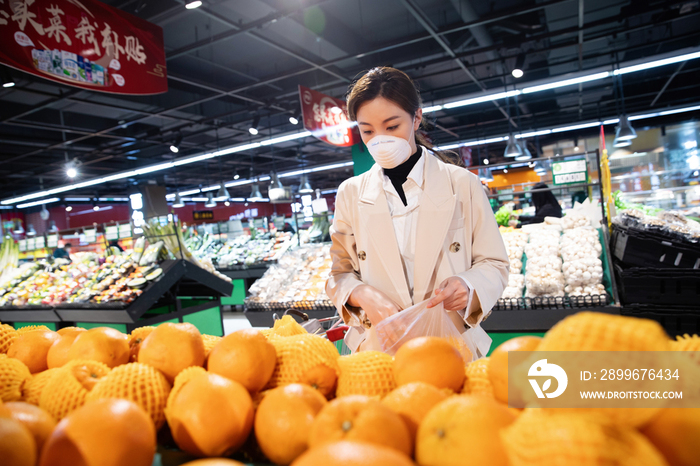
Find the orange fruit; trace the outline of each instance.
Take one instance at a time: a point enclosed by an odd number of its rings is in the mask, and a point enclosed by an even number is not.
[[[309,439],[309,446],[313,449],[325,443],[346,440],[357,440],[385,446],[396,450],[410,457],[413,448],[411,436],[408,428],[400,416],[377,400],[364,395],[352,395],[330,401],[318,414],[311,428]]]
[[[27,381],[31,379],[32,375],[26,365],[18,359],[10,358],[3,354],[0,354],[0,399],[5,402],[12,401],[17,401],[22,399],[22,391]]]
[[[244,464],[234,460],[222,458],[205,458],[185,463],[180,466],[245,466]]]
[[[223,338],[219,336],[210,335],[206,334],[202,334],[203,341],[205,350],[205,360],[207,360],[212,350],[218,343]]]
[[[176,396],[185,384],[193,378],[198,375],[203,374],[207,374],[207,372],[204,368],[197,366],[192,366],[180,372],[176,377],[166,403],[166,409],[170,408],[171,405]]]
[[[58,330],[57,331],[58,334],[62,336],[67,334],[76,333],[87,331],[87,329],[79,327],[71,326],[69,327],[65,327]]]
[[[410,466],[414,466],[413,462],[406,456],[393,449],[370,443],[355,441],[339,441],[341,442],[328,443],[308,451],[296,460],[291,466]]]
[[[481,358],[468,364],[466,368],[466,376],[463,388],[461,393],[463,394],[480,395],[494,398],[493,388],[489,378],[490,358],[486,357],[487,358]]]
[[[8,411],[11,418],[25,426],[31,432],[36,444],[37,452],[41,452],[42,447],[56,426],[56,421],[48,413],[37,406],[23,402],[7,402],[4,406]]]
[[[58,368],[54,368],[39,373],[31,377],[24,385],[22,392],[24,400],[28,403],[38,406],[41,394],[43,390],[51,378],[58,370]]]
[[[0,417],[0,456],[3,466],[35,466],[37,455],[36,443],[31,433],[26,427],[16,420],[4,417]]]
[[[641,431],[663,455],[672,466],[688,466],[697,465],[700,457],[700,445],[698,441],[700,437],[700,408],[665,408],[648,424]]]
[[[363,351],[347,356],[342,356],[338,358],[339,370],[338,385],[336,391],[336,396],[341,397],[349,395],[361,395],[382,397],[392,391],[396,386],[393,369],[393,358],[385,353],[374,351]]]
[[[416,438],[418,428],[423,419],[434,406],[447,398],[446,394],[434,386],[423,382],[413,382],[408,384],[398,387],[381,400],[382,404],[399,414],[408,427],[412,439]]]
[[[275,369],[276,361],[276,351],[274,346],[258,331],[251,329],[243,329],[232,333],[224,337],[210,353],[208,361],[208,370],[240,383],[251,393],[259,391],[267,384]]]
[[[48,327],[44,325],[29,325],[20,328],[16,330],[18,336],[27,333],[39,330],[46,331],[50,331],[52,330]]]
[[[62,419],[68,414],[84,404],[87,395],[95,386],[99,380],[110,372],[110,368],[102,362],[87,360],[72,360],[62,367],[52,376],[42,391],[39,401],[39,406],[58,420]]]
[[[317,389],[326,397],[330,397],[335,391],[339,369],[338,362],[339,354],[334,345],[328,339],[306,333],[298,335],[274,338],[270,340],[276,351],[277,360],[274,372],[266,387],[273,388],[293,383],[301,383],[309,385]]]
[[[140,350],[142,344],[146,337],[151,333],[157,328],[154,326],[144,326],[134,329],[129,335],[129,340],[128,340],[130,351],[130,362],[138,362],[138,354]]]
[[[488,369],[488,376],[492,386],[494,395],[497,400],[503,403],[508,403],[508,353],[512,351],[536,351],[542,338],[535,336],[521,336],[513,338],[502,343],[492,352]]]
[[[263,453],[273,462],[280,465],[288,465],[308,448],[309,431],[318,412],[326,405],[327,401],[321,393],[307,385],[297,384],[290,384],[267,391],[256,411],[254,425],[256,438]]]
[[[78,334],[68,352],[68,360],[92,360],[101,362],[112,368],[128,362],[129,358],[129,349],[126,335],[113,328],[107,327],[97,327]]]
[[[182,386],[166,409],[166,417],[175,442],[184,451],[197,456],[226,456],[234,452],[243,445],[252,429],[254,416],[251,397],[245,387],[238,383],[216,374],[207,373],[196,375]]]
[[[144,340],[138,353],[138,362],[148,364],[163,372],[169,382],[173,381],[179,372],[190,366],[204,366],[204,346],[200,332],[195,326],[189,323],[164,323],[151,332]]]
[[[53,343],[47,354],[47,365],[49,369],[64,366],[69,360],[68,353],[73,343],[79,334],[85,331],[84,329],[79,329],[75,327],[70,327],[62,329],[62,333],[59,333],[60,339]]]
[[[86,401],[103,398],[117,398],[130,400],[140,406],[151,417],[157,431],[165,422],[165,416],[164,411],[171,387],[164,375],[153,367],[139,363],[129,363],[124,365],[116,367],[105,376],[101,378],[87,396]]]
[[[29,369],[32,374],[37,373],[48,369],[47,362],[47,355],[50,347],[61,338],[56,332],[50,331],[38,330],[36,331],[28,332],[21,335],[16,338],[11,345],[7,353],[8,357],[17,359],[23,362]]]
[[[493,466],[508,466],[508,461],[500,437],[500,431],[514,422],[515,417],[508,408],[492,399],[480,396],[466,395],[458,395],[450,398],[436,405],[425,417],[418,430],[416,445],[416,461],[423,466],[446,466],[470,464],[476,466],[486,465]]]
[[[447,388],[457,391],[463,386],[465,375],[464,370],[465,362],[460,352],[445,339],[437,337],[418,337],[407,342],[396,352],[394,362],[394,373],[397,385],[400,386],[408,383],[421,381],[431,384],[439,388]]]
[[[607,416],[595,413],[581,411],[557,412],[535,408],[527,408],[513,424],[501,431],[502,444],[506,451],[511,466],[605,465],[626,466],[668,466],[660,452],[641,434],[636,429],[612,422]]]
[[[17,333],[15,329],[11,326],[6,324],[0,324],[0,353],[2,354],[6,353],[10,346],[13,340],[17,337]]]
[[[38,466],[67,466],[71,465],[92,466],[151,466],[156,450],[156,432],[150,418],[141,408],[131,401],[118,399],[100,399],[91,401],[71,413],[58,424],[45,445]]]

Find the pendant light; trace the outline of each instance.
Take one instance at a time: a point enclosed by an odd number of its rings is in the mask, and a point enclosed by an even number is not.
[[[252,185],[251,193],[249,197],[249,200],[254,202],[263,200],[264,199],[259,189],[257,181]]]
[[[306,194],[311,193],[314,191],[309,182],[308,177],[305,173],[304,175],[302,175],[298,193],[302,194]]]
[[[210,208],[216,207],[216,202],[213,198],[213,196],[211,192],[210,191],[207,195],[207,202],[205,203],[205,207]]]
[[[174,207],[172,208],[180,208],[185,206],[185,205],[181,197],[179,192],[177,192],[176,195],[175,199],[172,206]]]
[[[518,157],[523,155],[523,152],[521,148],[517,143],[512,131],[509,136],[507,145],[504,154],[505,157]]]
[[[494,181],[493,175],[492,174],[490,168],[481,168],[478,170],[479,174],[479,178],[483,181],[488,183]]]
[[[223,183],[222,183],[217,193],[215,200],[218,201],[225,201],[229,199],[230,195]]]
[[[613,144],[614,147],[626,147],[632,144],[631,140],[636,138],[637,134],[629,122],[626,112],[624,98],[624,93],[622,79],[622,75],[617,75],[617,80],[613,76],[614,91],[619,89],[619,94],[622,112],[618,124],[616,128],[615,137]],[[617,103],[617,94],[616,96],[616,105]],[[617,86],[615,86],[616,82],[617,81]]]
[[[527,147],[527,143],[523,142],[522,147],[522,154],[515,157],[516,162],[517,161],[525,161],[533,159],[532,155]]]

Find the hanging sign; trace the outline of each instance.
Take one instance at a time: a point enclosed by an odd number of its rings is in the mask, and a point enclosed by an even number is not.
[[[35,248],[38,249],[43,249],[45,246],[45,237],[43,236],[37,236],[35,239]]]
[[[122,239],[131,238],[132,236],[131,225],[129,224],[125,224],[123,225],[119,225],[119,238]]]
[[[213,220],[214,218],[214,214],[212,210],[205,210],[203,211],[193,211],[193,220]]]
[[[304,126],[316,138],[332,145],[345,147],[352,146],[361,141],[360,135],[355,122],[350,122],[347,118],[347,106],[345,101],[331,97],[303,86],[299,86],[300,99]]]
[[[36,249],[35,246],[35,239],[33,238],[28,238],[26,241],[26,247],[27,251],[32,251]]]
[[[50,248],[54,248],[58,247],[58,235],[48,235],[47,240],[47,246]]]
[[[575,160],[560,162],[554,162],[552,165],[553,185],[562,185],[580,183],[587,183],[587,165],[585,159],[578,159],[580,160]]]
[[[0,2],[0,62],[19,70],[68,85],[101,92],[125,94],[155,94],[167,92],[167,77],[162,28],[123,11],[109,6],[97,0],[12,0]]]
[[[27,240],[20,240],[18,241],[19,251],[22,252],[27,251]]]
[[[96,241],[96,229],[88,229],[84,231],[85,238],[85,242],[89,244],[97,242]]]
[[[105,236],[108,241],[116,240],[119,239],[119,235],[118,226],[109,226],[105,227]]]

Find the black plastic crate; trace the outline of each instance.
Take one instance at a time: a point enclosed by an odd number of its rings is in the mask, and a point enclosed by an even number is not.
[[[700,269],[668,269],[646,268],[624,268],[617,262],[614,267],[617,278],[620,300],[622,304],[642,304],[692,306],[696,304],[700,310]]]
[[[665,268],[700,269],[700,246],[687,242],[682,242],[674,240],[656,233],[620,226],[614,224],[611,239],[611,252],[614,258],[627,266],[631,266],[651,268]]]
[[[621,315],[654,320],[660,323],[670,337],[674,338],[678,335],[691,334],[700,334],[700,307],[693,308],[688,306],[662,306],[647,304],[624,305],[621,310]]]

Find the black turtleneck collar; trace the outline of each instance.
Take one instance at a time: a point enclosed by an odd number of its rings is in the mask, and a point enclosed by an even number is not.
[[[395,168],[389,169],[383,169],[384,174],[388,177],[395,188],[405,207],[407,204],[407,200],[403,188],[403,183],[407,180],[408,176],[422,155],[422,150],[421,146],[417,145],[417,149],[415,153],[410,156],[407,160]]]

